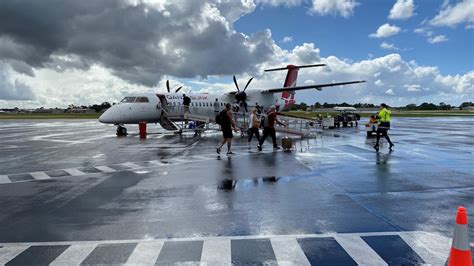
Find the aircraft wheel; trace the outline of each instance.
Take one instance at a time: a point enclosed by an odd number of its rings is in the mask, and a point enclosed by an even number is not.
[[[117,136],[126,136],[127,134],[127,129],[125,127],[119,126],[117,129]]]

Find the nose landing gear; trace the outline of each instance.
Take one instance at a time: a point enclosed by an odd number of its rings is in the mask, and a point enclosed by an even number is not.
[[[119,136],[126,136],[127,134],[127,129],[124,127],[120,125],[118,125],[117,128],[116,135]]]

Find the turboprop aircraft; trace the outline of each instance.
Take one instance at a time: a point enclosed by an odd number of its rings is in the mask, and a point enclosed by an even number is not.
[[[249,79],[243,90],[240,89],[234,75],[233,80],[236,87],[236,91],[220,94],[212,94],[204,93],[187,95],[191,100],[188,113],[183,104],[183,94],[178,92],[182,87],[177,88],[174,92],[171,92],[169,81],[166,82],[167,86],[167,93],[146,93],[133,95],[125,97],[122,101],[114,105],[106,111],[98,118],[101,123],[117,125],[117,135],[126,135],[127,131],[124,124],[137,124],[141,122],[152,123],[159,123],[164,129],[176,131],[178,128],[175,122],[189,120],[193,120],[193,117],[208,118],[200,121],[213,122],[215,117],[214,103],[217,101],[221,111],[226,103],[237,103],[244,108],[254,108],[257,104],[265,109],[274,105],[281,111],[289,109],[295,102],[295,92],[299,90],[315,89],[319,91],[326,87],[339,86],[366,82],[364,81],[354,81],[296,86],[298,71],[303,68],[327,66],[324,64],[313,64],[311,65],[288,65],[284,67],[264,70],[266,72],[286,70],[288,71],[282,88],[278,88],[254,90],[246,91],[253,78]]]

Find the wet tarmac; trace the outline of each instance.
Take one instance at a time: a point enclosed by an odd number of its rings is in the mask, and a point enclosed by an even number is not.
[[[234,143],[234,156],[216,155],[215,147],[220,139],[220,132],[207,132],[201,136],[164,134],[156,127],[149,125],[150,134],[145,140],[138,137],[135,127],[129,126],[130,136],[116,137],[114,127],[100,124],[95,120],[72,121],[0,121],[0,244],[0,260],[9,256],[20,265],[36,254],[43,254],[47,263],[62,261],[73,243],[83,243],[88,253],[82,254],[81,261],[87,264],[103,263],[104,254],[112,254],[110,263],[124,263],[134,257],[135,251],[152,247],[162,251],[151,256],[155,262],[170,263],[178,256],[188,261],[200,261],[211,245],[225,241],[230,243],[228,255],[232,262],[251,262],[252,254],[259,251],[259,263],[276,260],[285,252],[278,250],[278,239],[287,236],[298,236],[291,239],[309,263],[331,263],[313,252],[322,246],[344,265],[361,262],[337,235],[370,234],[358,237],[353,241],[362,241],[383,262],[420,262],[426,257],[403,244],[409,240],[398,235],[407,232],[433,233],[442,238],[450,238],[453,234],[456,209],[461,204],[469,210],[469,220],[474,221],[474,119],[470,117],[446,118],[395,118],[390,133],[396,149],[391,153],[383,142],[378,154],[372,149],[374,139],[366,139],[363,127],[328,130],[315,138],[295,140],[295,148],[292,152],[272,151],[269,141],[262,152],[247,148],[247,139],[236,137]],[[387,243],[400,247],[401,254],[387,255]],[[152,242],[167,239],[185,239],[180,242]],[[12,244],[37,243],[19,249]],[[474,243],[474,226],[471,222],[470,239]],[[92,248],[80,241],[95,241]],[[185,255],[178,252],[186,249]]]

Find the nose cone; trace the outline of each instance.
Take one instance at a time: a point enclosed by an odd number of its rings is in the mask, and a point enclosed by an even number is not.
[[[104,123],[116,123],[117,118],[115,114],[118,110],[115,110],[115,108],[111,107],[102,114],[99,118],[99,122]]]

